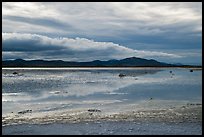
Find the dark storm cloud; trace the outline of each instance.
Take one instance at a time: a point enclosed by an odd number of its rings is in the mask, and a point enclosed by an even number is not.
[[[56,50],[65,49],[64,47],[56,45],[49,45],[41,43],[40,42],[39,40],[27,39],[23,40],[9,39],[11,40],[6,40],[2,41],[2,46],[3,44],[2,50],[4,51],[11,52],[13,51],[18,52],[16,51],[21,52],[30,52],[30,51],[34,52],[45,51],[52,50]]]

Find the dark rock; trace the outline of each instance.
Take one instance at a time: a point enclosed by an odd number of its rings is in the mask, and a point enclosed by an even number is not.
[[[198,103],[195,105],[201,105],[203,104]]]
[[[127,75],[121,73],[120,72],[119,77],[123,77]]]
[[[19,111],[18,114],[32,113],[31,112],[33,111],[31,110],[25,110],[23,111]]]
[[[95,109],[88,109],[88,112],[101,112],[101,110]]]
[[[190,71],[191,72],[193,72],[192,68]]]
[[[169,72],[172,73],[172,71]]]
[[[19,74],[17,72],[13,72],[14,75]]]

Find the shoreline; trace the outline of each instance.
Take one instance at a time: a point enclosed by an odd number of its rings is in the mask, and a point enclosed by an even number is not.
[[[127,67],[123,66],[125,67],[2,67],[2,70],[10,70],[25,69],[30,70],[28,69],[33,70],[39,70],[37,69],[42,70],[40,69],[49,70],[67,70],[71,69],[70,70],[74,69],[78,70],[77,69],[81,70],[86,69],[105,69],[103,70],[108,69],[106,70],[113,69],[117,70],[124,69],[156,69],[167,68],[165,69],[172,68],[180,68],[198,70],[202,70],[202,66],[200,67],[201,66],[197,67],[192,67],[194,66],[190,67]]]
[[[2,119],[2,126],[6,126],[18,124],[36,124],[57,123],[77,123],[84,122],[105,121],[125,121],[146,122],[152,122],[171,123],[175,123],[196,122],[201,122],[202,124],[202,104],[190,104],[186,106],[182,106],[175,108],[163,109],[143,110],[135,111],[135,110],[112,114],[101,112],[91,112],[87,109],[86,111],[86,109],[79,111],[66,111],[59,113],[55,113],[51,114],[45,113],[45,115],[37,116],[32,116],[32,113],[18,114],[12,114],[12,116],[3,116]]]
[[[190,122],[178,123],[173,123],[151,122],[143,122],[123,121],[98,121],[94,122],[90,122],[72,123],[63,123],[41,124],[25,124],[2,127],[2,135],[55,135],[107,135],[202,135],[202,122],[196,122],[188,123]]]

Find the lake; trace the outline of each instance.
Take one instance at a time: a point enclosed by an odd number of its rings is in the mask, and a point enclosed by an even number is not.
[[[33,68],[21,68],[11,69],[2,68],[2,122],[3,130],[13,125],[32,124],[44,124],[67,123],[75,123],[97,121],[119,121],[150,122],[177,123],[186,122],[199,123],[198,125],[200,128],[202,120],[202,69],[193,69],[193,72],[190,72],[190,68]],[[197,133],[201,134],[202,130]]]

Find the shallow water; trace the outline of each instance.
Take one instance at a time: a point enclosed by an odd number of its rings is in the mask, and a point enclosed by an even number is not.
[[[185,114],[182,112],[176,112],[177,109],[187,108],[191,113],[194,108],[201,110],[196,115],[200,116],[202,107],[202,70],[195,70],[191,73],[189,69],[181,68],[104,68],[82,68],[56,69],[3,69],[2,74],[2,125],[7,125],[27,123],[48,123],[91,120],[98,120],[102,119],[111,120],[121,120],[132,119],[134,120],[138,118],[134,112],[138,112],[137,114],[143,111],[145,114],[141,117],[147,117],[148,113],[153,114],[153,110],[159,110],[162,115],[173,110],[172,117]],[[123,77],[118,77],[120,73],[127,75]],[[89,110],[101,110],[97,112],[90,112]],[[14,71],[19,74],[13,74]],[[162,119],[162,117],[158,117],[158,119]],[[168,117],[169,113],[165,116]]]
[[[2,128],[2,134],[5,135],[58,135],[202,135],[202,123],[180,123],[176,124],[172,123],[162,123],[158,122],[154,123],[146,122],[141,123],[137,122],[125,122],[127,121],[119,122],[114,122],[108,121],[110,122],[86,122],[67,124],[60,124],[58,123],[42,125],[38,125],[24,124],[16,126],[17,125],[5,127]]]

